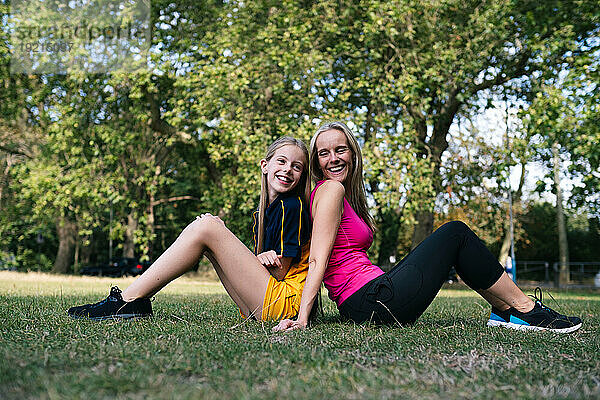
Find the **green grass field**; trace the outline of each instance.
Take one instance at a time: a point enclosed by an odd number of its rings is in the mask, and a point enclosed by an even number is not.
[[[283,334],[270,333],[274,324],[242,321],[237,310],[218,282],[199,282],[187,276],[174,282],[157,295],[153,304],[155,317],[147,320],[95,322],[69,319],[64,312],[70,306],[99,300],[107,295],[111,284],[125,288],[132,279],[65,277],[30,273],[0,272],[0,399],[45,398],[141,398],[295,399],[466,398],[600,398],[600,292],[552,292],[557,304],[547,297],[548,304],[563,312],[582,316],[585,326],[576,334],[528,333],[485,327],[490,308],[470,290],[444,289],[429,309],[415,325],[406,327],[381,327],[341,323],[332,304],[327,302],[321,323],[308,330]]]

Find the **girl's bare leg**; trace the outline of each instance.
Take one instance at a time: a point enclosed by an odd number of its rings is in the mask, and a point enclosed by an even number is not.
[[[245,304],[245,301],[241,297],[235,290],[233,286],[229,281],[226,274],[222,269],[215,257],[211,252],[211,251],[207,249],[204,254],[214,267],[215,271],[230,297],[232,298],[237,305],[241,304]],[[244,310],[249,307],[239,307]],[[245,315],[249,315],[244,311]]]
[[[523,293],[506,273],[503,273],[499,279],[490,288],[476,291],[493,306],[503,311],[507,310],[508,308],[513,307],[519,311],[523,312],[527,312],[533,309],[534,305],[533,301]]]
[[[270,274],[250,251],[218,218],[211,216],[205,216],[197,219],[186,227],[174,243],[154,262],[150,268],[130,285],[122,294],[124,300],[129,301],[143,297],[151,297],[170,282],[184,273],[197,263],[206,250],[210,251],[209,260],[214,261],[214,266],[226,289],[243,313],[248,316],[254,313],[259,319]]]

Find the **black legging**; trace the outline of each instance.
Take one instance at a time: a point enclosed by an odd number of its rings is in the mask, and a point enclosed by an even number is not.
[[[454,221],[445,224],[428,237],[406,256],[391,270],[367,283],[339,306],[340,315],[359,323],[369,320],[375,323],[413,323],[426,309],[431,303],[449,274],[450,268],[454,266],[457,272],[467,285],[474,289],[487,289],[497,281],[503,272],[503,268],[474,232],[465,224],[459,221]]]

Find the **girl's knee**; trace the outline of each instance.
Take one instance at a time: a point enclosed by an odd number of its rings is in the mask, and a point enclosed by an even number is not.
[[[216,217],[210,216],[206,216],[198,217],[183,230],[180,236],[184,236],[199,240],[205,239],[209,237],[211,233],[213,233],[222,223],[218,221]]]

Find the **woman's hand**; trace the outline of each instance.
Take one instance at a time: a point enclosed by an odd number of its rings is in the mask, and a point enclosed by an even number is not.
[[[307,325],[307,322],[296,321],[288,319],[285,319],[280,321],[278,325],[272,328],[273,333],[274,332],[281,331],[290,331],[300,329],[306,329]]]
[[[276,254],[275,250],[269,250],[269,251],[258,254],[257,257],[260,263],[264,266],[268,268],[276,267],[281,268],[283,267],[281,261],[282,256]]]

